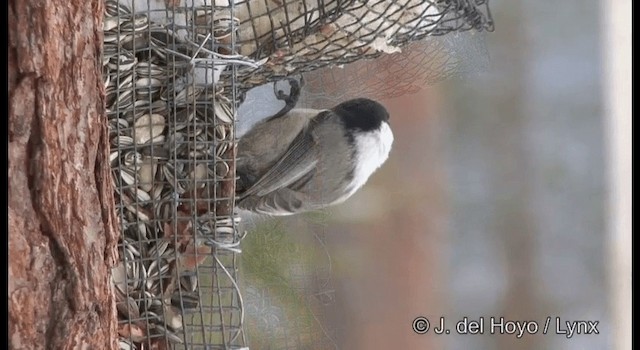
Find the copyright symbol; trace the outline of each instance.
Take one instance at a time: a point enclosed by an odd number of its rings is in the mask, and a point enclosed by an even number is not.
[[[423,334],[427,333],[430,327],[430,324],[427,318],[421,316],[414,319],[412,324],[412,328],[415,333],[419,334]]]

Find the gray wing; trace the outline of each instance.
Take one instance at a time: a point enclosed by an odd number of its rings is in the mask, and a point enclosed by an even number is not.
[[[241,200],[250,196],[265,196],[273,192],[287,187],[309,174],[315,167],[318,161],[315,150],[316,144],[309,130],[302,130],[296,137],[291,145],[279,160],[260,178],[245,191],[241,194],[240,199]]]
[[[258,213],[277,216],[294,214],[304,210],[301,210],[309,205],[309,200],[306,194],[287,188],[281,188],[264,197],[252,196],[246,198],[238,203],[238,207]]]

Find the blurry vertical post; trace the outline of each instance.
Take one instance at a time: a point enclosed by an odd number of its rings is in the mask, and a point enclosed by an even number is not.
[[[604,41],[603,46],[604,57],[606,116],[608,144],[608,190],[609,196],[608,211],[611,272],[611,299],[613,324],[611,328],[614,332],[612,336],[613,348],[621,350],[631,349],[631,291],[631,210],[632,196],[631,126],[631,0],[604,0],[602,5]]]

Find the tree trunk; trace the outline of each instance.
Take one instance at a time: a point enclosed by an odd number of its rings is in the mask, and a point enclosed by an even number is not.
[[[116,324],[115,305],[110,286],[111,267],[115,262],[117,237],[116,220],[108,159],[108,134],[104,105],[104,88],[101,73],[102,25],[103,1],[45,1],[39,0],[23,1],[9,0],[9,7],[9,196],[9,349],[103,349],[116,347]]]

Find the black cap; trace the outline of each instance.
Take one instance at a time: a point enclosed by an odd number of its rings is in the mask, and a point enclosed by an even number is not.
[[[389,118],[388,112],[384,106],[377,102],[366,98],[357,98],[341,103],[332,109],[334,113],[341,117],[347,130],[352,131],[358,131],[367,132],[379,129],[383,121],[388,122]]]

